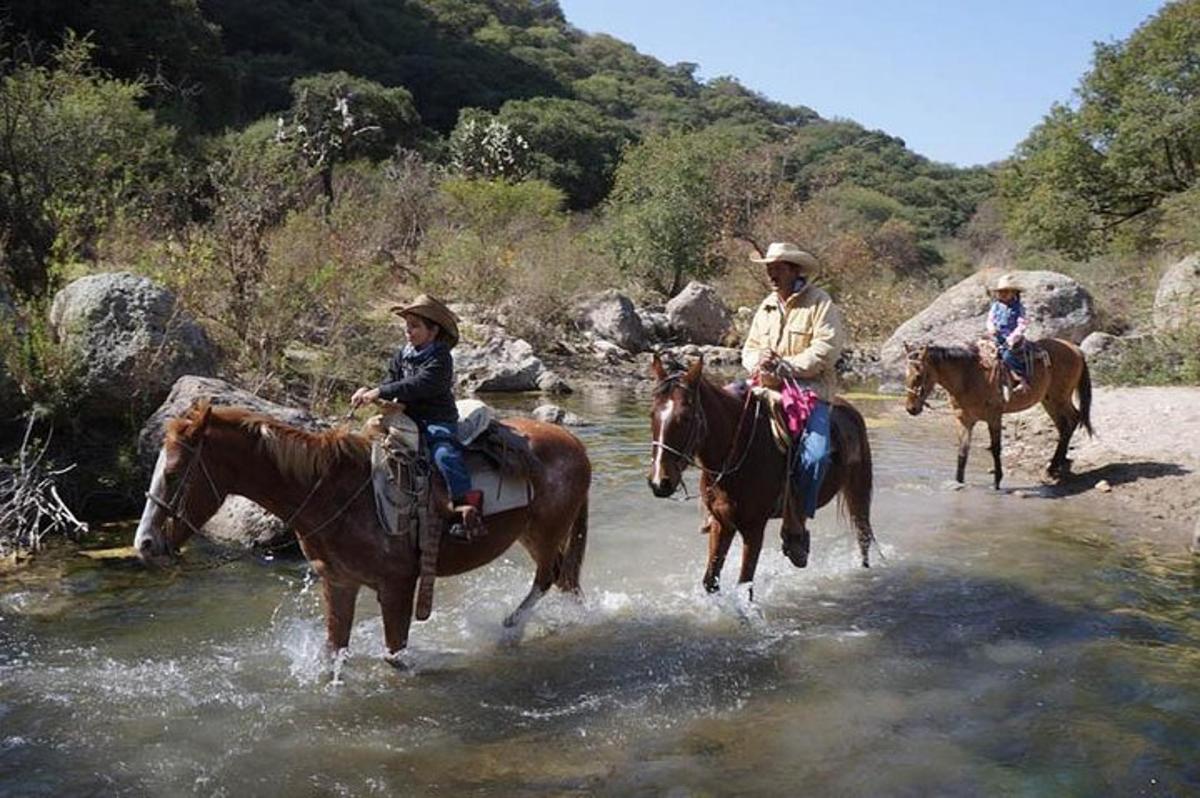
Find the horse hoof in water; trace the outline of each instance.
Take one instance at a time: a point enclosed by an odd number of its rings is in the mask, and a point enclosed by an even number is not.
[[[718,578],[705,578],[703,581],[703,587],[708,594],[714,594],[720,591],[720,582]]]
[[[400,671],[404,671],[408,670],[410,666],[405,660],[405,649],[388,652],[383,657],[384,661],[394,669]]]
[[[805,568],[807,565],[808,555],[808,551],[792,545],[785,541],[781,549],[783,553],[796,568]]]

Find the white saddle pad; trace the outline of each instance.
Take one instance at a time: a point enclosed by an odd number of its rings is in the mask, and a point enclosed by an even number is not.
[[[532,486],[525,478],[512,476],[503,476],[486,457],[476,453],[467,453],[465,459],[471,478],[472,488],[481,490],[484,496],[482,516],[486,517],[511,510],[528,506],[532,498]]]

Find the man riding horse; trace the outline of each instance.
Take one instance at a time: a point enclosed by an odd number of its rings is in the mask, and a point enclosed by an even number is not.
[[[817,259],[793,243],[778,242],[770,244],[765,255],[751,258],[754,262],[765,264],[774,291],[765,298],[755,313],[743,348],[742,361],[753,381],[766,388],[787,393],[808,411],[800,431],[798,473],[805,516],[813,519],[818,505],[819,489],[830,459],[830,402],[836,390],[837,381],[835,367],[845,342],[843,315],[826,292],[810,282],[820,268]]]

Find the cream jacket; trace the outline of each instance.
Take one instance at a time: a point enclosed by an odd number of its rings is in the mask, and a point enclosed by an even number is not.
[[[813,390],[823,401],[830,401],[836,392],[837,384],[835,365],[846,342],[842,313],[823,289],[810,285],[783,303],[774,292],[764,300],[755,313],[743,348],[742,361],[744,368],[751,372],[757,367],[760,357],[769,349],[773,349],[790,368],[790,374],[801,386]],[[763,375],[765,387],[778,388],[778,382],[768,375]]]

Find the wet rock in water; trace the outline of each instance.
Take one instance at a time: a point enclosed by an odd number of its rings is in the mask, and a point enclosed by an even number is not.
[[[1155,329],[1161,332],[1175,332],[1191,328],[1200,328],[1200,255],[1194,254],[1175,264],[1163,275],[1156,292],[1153,309],[1153,321]]]
[[[881,348],[880,362],[884,375],[899,378],[905,371],[904,344],[953,346],[970,345],[985,335],[987,313],[990,303],[989,287],[1006,271],[990,267],[971,275],[946,291],[921,312],[901,325]],[[1063,338],[1078,343],[1097,328],[1098,318],[1092,297],[1078,282],[1065,275],[1048,271],[1012,271],[1022,288],[1022,299],[1030,323],[1029,338],[1034,339],[1049,337]]]
[[[572,393],[573,389],[567,381],[552,371],[546,370],[538,377],[537,382],[538,388],[544,393],[559,395],[563,395]]]
[[[722,344],[731,326],[732,316],[727,306],[721,300],[715,289],[708,285],[693,281],[667,303],[666,310],[672,328],[684,343],[716,345]]]
[[[647,339],[642,322],[631,300],[616,290],[611,289],[586,299],[577,308],[580,329],[590,332],[602,340],[610,342],[631,353],[637,353],[646,349]]]
[[[328,424],[306,410],[277,404],[264,399],[217,378],[186,376],[177,381],[164,401],[143,425],[138,437],[138,462],[147,481],[152,473],[162,442],[166,423],[171,419],[183,415],[197,400],[206,399],[216,406],[234,406],[243,407],[290,425],[313,431],[327,428]]]
[[[186,374],[212,375],[216,364],[216,350],[201,326],[179,307],[173,294],[149,280],[127,273],[108,273],[88,276],[72,282],[56,294],[51,307],[49,321],[56,340],[74,354],[81,366],[79,395],[80,411],[91,418],[124,419],[138,402],[150,406],[163,400],[177,379]]]
[[[497,335],[478,346],[460,345],[454,355],[456,378],[460,389],[471,392],[516,392],[541,390],[539,380],[547,370],[542,361],[535,356],[531,345],[523,339],[514,339]]]
[[[575,414],[565,410],[559,406],[552,404],[544,404],[535,408],[531,413],[532,417],[540,421],[565,426],[588,426],[587,422]]]

